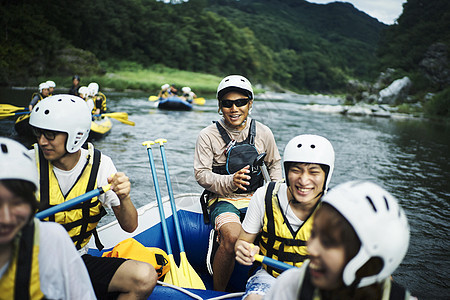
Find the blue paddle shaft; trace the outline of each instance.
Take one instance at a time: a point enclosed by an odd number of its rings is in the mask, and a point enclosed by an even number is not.
[[[168,228],[166,222],[164,210],[161,196],[160,191],[159,183],[158,182],[154,159],[153,156],[151,147],[147,147],[147,150],[151,169],[153,181],[154,182],[155,190],[158,206],[161,222],[167,253],[168,255],[172,255],[172,250],[171,246],[168,232]]]
[[[96,189],[79,196],[67,201],[50,208],[45,210],[38,213],[37,213],[35,217],[42,220],[43,219],[49,216],[53,215],[57,213],[65,210],[83,202],[91,199],[104,193],[103,187],[101,187]]]
[[[263,256],[263,258],[262,263],[272,267],[283,271],[293,268],[296,268],[293,266],[265,256]]]
[[[176,232],[178,243],[179,244],[180,252],[185,252],[184,247],[184,246],[181,234],[181,229],[179,223],[175,201],[169,173],[168,166],[165,153],[164,145],[162,142],[160,145],[160,149],[164,170],[165,176],[167,184],[168,190],[171,206]]]

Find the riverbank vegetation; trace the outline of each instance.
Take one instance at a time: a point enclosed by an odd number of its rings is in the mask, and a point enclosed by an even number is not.
[[[2,34],[0,38],[0,85],[38,85],[41,79],[53,79],[60,85],[69,85],[72,74],[80,74],[84,82],[97,81],[103,88],[126,89],[138,89],[153,92],[166,82],[189,86],[201,92],[211,92],[223,76],[230,74],[242,74],[254,82],[278,91],[289,90],[301,93],[348,93],[349,81],[372,82],[388,67],[395,69],[390,82],[384,82],[380,89],[396,79],[408,76],[413,82],[409,96],[396,104],[420,102],[428,112],[448,116],[449,99],[445,100],[446,94],[439,95],[450,85],[448,55],[450,40],[450,3],[445,0],[409,0],[404,5],[404,11],[396,24],[388,26],[354,8],[351,4],[338,2],[320,5],[301,0],[191,0],[175,5],[153,0],[118,1],[98,0],[79,0],[72,6],[50,0],[37,1],[6,1],[0,8]],[[435,94],[438,100],[428,101],[430,94]],[[430,52],[430,46],[440,45]]]

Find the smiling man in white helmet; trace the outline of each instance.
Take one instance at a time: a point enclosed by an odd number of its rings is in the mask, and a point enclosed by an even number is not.
[[[242,230],[235,247],[237,262],[246,265],[251,265],[254,261],[254,255],[261,251],[262,255],[299,267],[307,257],[306,242],[310,237],[314,213],[319,205],[321,197],[326,193],[333,172],[335,156],[333,147],[327,139],[321,136],[304,134],[297,136],[290,140],[285,148],[283,160],[285,172],[285,181],[272,182],[257,190],[251,199],[247,213],[242,225]],[[248,281],[243,299],[261,299],[269,289],[279,274],[279,271],[264,264]],[[253,242],[261,231],[261,239],[258,246],[253,247]]]
[[[323,198],[321,207],[317,210],[314,220],[311,236],[307,244],[309,259],[305,261],[301,268],[293,268],[280,275],[273,286],[264,299],[284,300],[295,299],[400,299],[417,299],[411,296],[408,291],[390,278],[395,269],[399,266],[407,252],[410,236],[410,231],[406,215],[396,199],[386,190],[374,183],[366,181],[351,181],[339,185],[330,190]]]
[[[259,154],[266,153],[264,161],[267,167],[271,180],[278,180],[282,178],[280,157],[272,131],[266,126],[248,116],[253,105],[254,93],[251,85],[247,78],[239,75],[231,75],[224,78],[220,83],[217,90],[219,112],[223,117],[218,121],[202,130],[198,137],[195,150],[194,165],[195,177],[197,181],[205,190],[203,195],[207,195],[208,199],[203,199],[204,217],[210,217],[205,207],[209,207],[211,222],[214,227],[210,234],[210,241],[207,256],[207,263],[208,271],[213,274],[214,290],[225,291],[234,268],[235,260],[234,245],[241,231],[241,219],[245,213],[251,196],[257,188],[263,185],[261,170],[252,166]]]
[[[153,289],[156,283],[156,271],[150,264],[135,261],[112,258],[93,257],[87,254],[87,244],[92,236],[99,221],[106,212],[103,206],[111,207],[122,229],[128,232],[133,232],[137,226],[137,212],[130,198],[130,181],[124,173],[117,171],[111,159],[96,149],[89,143],[87,149],[82,147],[89,134],[91,122],[91,113],[87,103],[81,98],[71,95],[56,95],[47,98],[37,104],[31,113],[30,124],[37,139],[37,143],[31,151],[37,164],[40,176],[40,192],[38,196],[40,210],[59,204],[92,190],[110,183],[111,190],[100,196],[85,202],[81,205],[63,212],[57,213],[47,219],[64,225],[85,263],[98,298],[103,299],[107,297],[109,292],[123,293],[138,299],[146,299]]]
[[[39,185],[39,181],[36,166],[25,147],[16,141],[6,138],[0,137],[0,285],[0,299],[95,299],[95,295],[86,269],[65,229],[59,224],[47,222],[41,222],[34,217],[38,204],[35,197],[35,193]]]

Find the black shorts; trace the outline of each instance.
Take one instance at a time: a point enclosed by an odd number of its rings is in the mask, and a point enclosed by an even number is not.
[[[108,293],[108,287],[117,269],[127,260],[122,258],[106,257],[98,257],[87,254],[83,254],[82,258],[88,271],[97,299],[108,299],[115,298],[119,293]]]

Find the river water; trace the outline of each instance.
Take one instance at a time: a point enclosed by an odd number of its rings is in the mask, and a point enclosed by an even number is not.
[[[304,105],[312,103],[337,104],[337,99],[326,97],[305,95],[278,100],[264,99],[255,101],[252,116],[272,129],[281,155],[286,144],[294,136],[305,133],[322,135],[328,138],[334,146],[336,154],[335,170],[330,186],[354,179],[365,179],[374,181],[384,187],[399,199],[408,216],[411,228],[411,239],[408,252],[403,262],[393,275],[394,279],[411,290],[412,294],[422,299],[449,299],[450,257],[449,236],[450,162],[450,126],[417,119],[396,119],[365,117],[350,117],[337,114],[310,111],[303,109]],[[113,159],[118,170],[126,173],[130,178],[132,185],[132,198],[136,208],[155,200],[155,196],[146,149],[142,144],[144,140],[167,139],[166,152],[174,193],[199,192],[203,190],[196,182],[193,175],[193,155],[197,136],[200,130],[219,118],[216,100],[207,100],[205,106],[197,106],[190,112],[165,111],[159,110],[147,99],[149,95],[141,92],[106,93],[109,100],[108,107],[111,111],[127,111],[130,119],[137,124],[133,127],[115,121],[111,133],[102,140],[94,142],[95,146]],[[4,90],[0,91],[0,103],[7,103],[25,106],[32,92],[21,90]],[[31,143],[15,136],[12,119],[0,120],[0,135],[16,138],[27,144]],[[156,146],[154,152],[159,180],[163,196],[167,194],[159,150]],[[101,221],[103,225],[114,218],[110,214]]]

